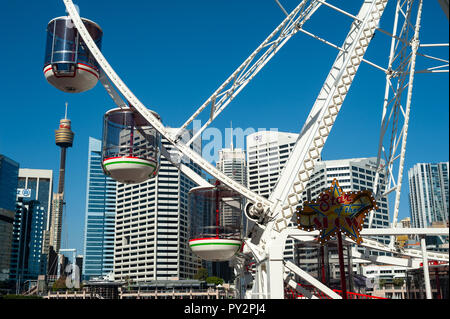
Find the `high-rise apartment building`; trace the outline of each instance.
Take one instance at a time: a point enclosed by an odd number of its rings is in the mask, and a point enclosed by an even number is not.
[[[247,185],[247,169],[245,151],[239,148],[234,148],[232,143],[231,148],[225,148],[219,151],[219,159],[216,165],[218,169],[226,175],[244,186]]]
[[[85,216],[84,241],[83,276],[87,279],[105,276],[113,271],[114,261],[114,242],[116,199],[116,181],[107,176],[103,173],[102,166],[101,140],[89,137],[89,146],[88,153],[86,207]]]
[[[161,157],[160,168],[156,177],[139,184],[117,184],[114,263],[114,280],[131,280],[135,282],[142,282],[152,280],[181,279],[192,279],[201,263],[198,257],[194,256],[188,245],[188,193],[191,188],[197,186],[166,159]],[[170,143],[162,138],[162,144],[168,152],[175,155],[177,152]],[[201,169],[195,164],[185,159],[183,163],[201,175]],[[195,141],[191,146],[196,152],[201,153],[201,142]],[[135,135],[135,143],[146,143],[140,135]]]
[[[232,141],[230,147],[219,150],[219,158],[216,164],[217,168],[226,175],[236,181],[245,186],[247,186],[247,168],[245,151],[240,148],[234,148]],[[220,224],[224,227],[233,227],[236,225],[241,225],[243,233],[245,233],[246,227],[246,219],[243,212],[224,205],[220,209]],[[228,260],[221,262],[206,262],[207,268],[210,275],[222,278],[225,282],[229,282],[233,276],[233,270]]]
[[[273,190],[280,175],[297,140],[299,134],[273,131],[259,131],[247,136],[246,142],[247,154],[247,181],[249,189],[267,198]]]
[[[296,142],[299,134],[274,131],[259,131],[247,136],[246,142],[247,154],[247,184],[249,189],[267,198],[273,190],[281,173]],[[287,239],[285,248],[284,259],[294,261],[294,243],[292,239]]]
[[[443,162],[441,163],[419,163],[415,165],[408,171],[409,185],[409,198],[411,218],[411,223],[413,228],[419,228],[430,227],[433,222],[448,222],[449,218],[449,162]]]
[[[331,186],[333,179],[336,179],[343,190],[344,191],[373,190],[373,185],[375,177],[377,158],[359,158],[336,160],[319,161],[315,163],[314,170],[302,199],[305,200],[315,200],[322,191]],[[388,199],[385,197],[376,202],[379,208],[374,214],[372,228],[385,228],[389,227],[389,220]],[[381,185],[385,177],[382,172],[379,176]],[[368,219],[367,217],[364,226],[368,227]]]
[[[225,148],[219,151],[219,159],[216,165],[217,169],[218,169],[226,175],[236,181],[245,186],[247,185],[247,175],[246,158],[244,150],[239,148],[235,149],[232,143],[230,148]],[[222,221],[221,225],[225,226],[238,224],[243,225],[240,220],[242,220],[242,214],[237,214],[236,210],[232,211],[230,207],[224,207],[221,213],[221,217]]]
[[[343,191],[373,190],[375,176],[377,165],[377,157],[370,158],[356,158],[336,160],[319,161],[315,162],[313,172],[302,196],[302,201],[311,201],[316,199],[323,191],[331,186],[333,180],[336,179]],[[335,243],[328,244],[321,253],[317,247],[307,247],[309,246],[298,242],[297,249],[294,250],[295,254],[296,263],[300,264],[301,268],[312,274],[318,274],[318,278],[326,278],[327,282],[332,286],[337,285],[340,277],[340,268],[338,260],[337,247]],[[372,228],[385,228],[389,227],[389,215],[388,200],[386,196],[377,201],[378,208],[374,213],[372,224]],[[387,236],[374,236],[370,239],[376,240],[387,245],[391,239]],[[356,266],[351,264],[351,259],[347,259],[345,263],[350,263],[345,267],[347,274],[350,269],[355,272]],[[325,262],[327,266],[322,269],[319,255],[325,254]],[[367,253],[374,255],[385,255],[386,253],[368,249]],[[382,172],[379,176],[381,186],[386,177]],[[369,218],[366,218],[363,227],[368,227]],[[344,254],[348,254],[351,249],[347,246]],[[352,284],[349,280],[347,287],[351,290]],[[363,248],[358,249],[363,252]],[[384,188],[380,189],[383,193]]]
[[[336,179],[343,191],[373,190],[373,184],[375,179],[377,158],[374,157],[370,158],[358,158],[335,160],[319,161],[315,163],[314,170],[301,200],[315,200],[320,193],[331,186],[333,179]],[[390,224],[389,219],[388,197],[383,197],[377,201],[378,209],[374,212],[372,224],[372,228],[388,228]],[[389,236],[371,236],[372,239],[384,244],[389,244],[390,240]],[[334,268],[330,270],[335,275],[339,273],[338,263],[333,261]],[[368,249],[367,253],[374,255],[385,255],[386,253]],[[379,176],[380,182],[382,186],[385,176],[382,172]],[[367,217],[362,227],[368,228],[369,218]],[[380,191],[384,192],[383,185]],[[363,248],[358,249],[363,252]]]
[[[247,137],[248,177],[248,185],[250,189],[266,197],[268,197],[275,186],[278,178],[282,171],[296,142],[298,134],[278,132],[273,131],[269,132],[257,132]],[[322,191],[331,186],[332,181],[335,177],[344,191],[352,191],[368,189],[372,189],[376,170],[376,158],[360,158],[356,159],[350,159],[327,161],[316,161],[313,173],[303,195],[302,200],[314,200]],[[388,203],[387,198],[383,198],[378,203],[379,209],[374,213],[373,228],[380,228],[389,227],[389,220]],[[292,240],[288,239],[286,243],[284,258],[291,260],[297,259],[294,254],[307,252],[306,250],[302,252],[296,252]],[[384,243],[388,243],[389,238],[379,236],[372,238]],[[380,174],[380,180],[386,177],[382,174]],[[366,227],[368,223],[368,218],[365,223]],[[378,252],[371,252],[377,255]]]
[[[13,230],[13,225],[15,213],[16,196],[18,180],[19,164],[6,156],[0,154],[0,281],[8,280],[10,268],[11,249]]]

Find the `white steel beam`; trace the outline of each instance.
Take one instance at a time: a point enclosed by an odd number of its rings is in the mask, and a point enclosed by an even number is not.
[[[420,268],[421,258],[402,258],[386,256],[368,255],[358,252],[356,247],[352,247],[352,256],[354,262],[359,259],[372,263],[385,264],[405,267],[412,268]]]
[[[421,246],[423,262],[424,280],[425,285],[426,297],[428,299],[432,299],[432,294],[431,289],[429,272],[428,261],[428,254],[426,250],[426,239],[423,235],[420,240]]]
[[[319,299],[318,297],[312,294],[312,292],[304,288],[296,282],[293,280],[287,277],[286,282],[287,280],[286,284],[290,286],[290,287],[304,296],[308,299]]]
[[[206,172],[220,181],[224,184],[237,192],[250,201],[256,203],[261,203],[266,207],[270,207],[270,201],[250,190],[246,187],[235,181],[217,169],[200,155],[188,146],[179,141],[175,141],[161,122],[155,117],[151,111],[147,109],[125,84],[110,65],[92,39],[73,4],[72,0],[63,0],[68,13],[84,42],[108,78],[122,95],[135,110],[143,117],[170,143],[182,153],[188,157],[201,167]]]
[[[269,199],[273,204],[270,210],[275,221],[274,227],[278,231],[286,228],[295,212],[296,207],[301,200],[301,196],[304,191],[314,166],[314,162],[320,159],[320,154],[354,78],[363,57],[377,27],[384,10],[387,0],[373,0],[364,2],[357,16],[358,20],[353,22],[342,48],[337,57],[301,132],[296,144]]]
[[[328,296],[333,299],[342,299],[342,297],[331,289],[315,278],[307,273],[291,262],[287,261],[284,266],[299,276],[303,279],[308,282]]]
[[[424,235],[433,236],[449,236],[449,228],[409,228],[401,229],[403,228],[389,229],[382,228],[374,229],[365,229],[367,228],[361,230],[360,234],[364,237],[377,236],[413,235],[426,236]],[[421,250],[413,249],[398,249],[392,246],[388,246],[375,240],[364,238],[364,239],[360,246],[381,251],[389,252],[400,256],[404,256],[416,258],[422,258],[422,254]],[[284,235],[299,240],[304,240],[301,238],[307,238],[311,241],[312,236],[319,236],[319,230],[309,232],[301,230],[297,228],[285,228],[279,236]],[[443,261],[449,261],[449,254],[447,253],[428,251],[428,258],[432,260]],[[345,238],[348,242],[353,243],[355,242]]]
[[[181,135],[183,130],[209,105],[211,105],[210,117],[207,121],[185,145],[189,145],[199,137],[200,135],[210,124],[228,105],[240,92],[259,72],[274,56],[294,34],[296,34],[315,12],[322,4],[315,0],[303,0],[261,44],[257,48],[227,79],[194,113],[180,128],[178,132],[174,135],[175,142]]]
[[[389,193],[394,192],[395,196],[394,209],[392,219],[393,226],[396,227],[398,215],[403,174],[411,101],[415,68],[415,62],[419,45],[420,18],[422,9],[422,1],[419,1],[415,26],[411,22],[414,6],[414,0],[397,0],[394,24],[388,66],[389,71],[386,75],[385,97],[383,107],[377,161],[377,169],[374,184],[374,192],[377,200],[388,195]],[[369,213],[369,227],[372,227],[374,211]],[[402,108],[403,98],[406,91],[406,110]],[[398,28],[400,19],[404,19],[399,31]],[[385,135],[390,127],[390,135]],[[380,174],[384,174],[384,178],[380,180]],[[382,165],[383,156],[385,161]],[[400,154],[398,152],[400,145]]]

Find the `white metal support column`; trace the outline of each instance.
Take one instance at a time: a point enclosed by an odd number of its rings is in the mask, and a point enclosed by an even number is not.
[[[389,59],[389,72],[386,76],[386,84],[377,161],[377,170],[374,183],[375,196],[377,200],[394,192],[395,198],[392,222],[394,229],[397,225],[404,166],[409,121],[411,106],[416,57],[419,46],[419,36],[422,7],[422,0],[418,2],[417,14],[415,24],[411,22],[414,11],[414,0],[403,1],[398,0],[395,19]],[[404,18],[402,26],[397,36],[397,25],[400,17]],[[371,211],[369,217],[369,227],[372,226],[374,211]],[[385,174],[384,178],[380,180],[380,174]],[[383,156],[385,160],[384,166],[381,162]],[[385,135],[390,128],[390,135]],[[387,140],[390,144],[383,145]],[[406,90],[406,101],[401,100],[405,97]],[[394,163],[398,160],[398,166]]]
[[[284,299],[284,253],[286,242],[288,232],[284,231],[276,235],[278,236],[270,242],[268,249],[267,270],[270,275],[268,279],[268,294],[271,299]]]
[[[357,16],[357,20],[353,21],[342,48],[339,52],[305,123],[295,146],[269,199],[273,203],[270,210],[275,221],[273,225],[268,226],[269,230],[274,226],[279,233],[288,226],[302,195],[314,167],[314,162],[319,159],[322,150],[329,135],[346,96],[365,53],[372,39],[386,5],[387,0],[371,0],[363,3]]]
[[[428,258],[426,248],[426,238],[425,236],[421,236],[421,245],[423,261],[424,280],[425,286],[426,298],[428,299],[432,299],[432,295],[431,288],[428,263]]]

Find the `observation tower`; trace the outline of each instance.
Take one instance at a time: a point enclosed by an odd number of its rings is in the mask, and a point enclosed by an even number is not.
[[[66,103],[65,116],[62,120],[61,118],[59,128],[55,132],[55,144],[61,148],[60,157],[60,167],[57,194],[54,195],[53,203],[50,241],[50,245],[58,252],[61,244],[61,240],[62,220],[64,203],[64,186],[65,176],[66,154],[67,148],[73,145],[74,134],[71,129],[71,121],[67,117],[67,101]]]

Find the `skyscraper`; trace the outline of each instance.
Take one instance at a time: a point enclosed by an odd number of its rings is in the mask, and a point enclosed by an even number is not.
[[[371,158],[358,158],[335,160],[319,161],[315,162],[314,168],[307,186],[302,197],[302,201],[310,201],[314,200],[327,188],[331,186],[333,179],[336,179],[343,191],[373,190],[373,186],[376,170],[377,157]],[[340,268],[337,256],[337,245],[334,243],[323,246],[318,249],[313,245],[309,246],[305,244],[299,243],[298,248],[295,250],[297,262],[303,269],[311,274],[317,274],[317,278],[325,280],[331,285],[338,285],[340,278]],[[385,228],[389,227],[389,214],[387,197],[380,199],[377,203],[379,208],[375,211],[372,224],[372,228]],[[387,245],[390,239],[386,236],[374,236],[371,238]],[[385,255],[386,253],[368,249],[367,253],[374,255]],[[351,291],[352,281],[348,280],[347,286]],[[379,176],[381,183],[385,177],[382,172]],[[368,226],[369,218],[365,219],[364,227]],[[348,246],[343,250],[347,253],[350,250]],[[364,248],[358,248],[359,251],[364,252]],[[356,270],[353,264],[350,269]],[[353,262],[349,258],[347,262]]]
[[[439,163],[419,163],[415,165],[408,171],[409,187],[409,198],[411,218],[411,223],[413,228],[418,227],[418,228],[429,227],[435,222],[448,222],[449,216],[449,162],[443,162]]]
[[[373,186],[376,170],[376,166],[377,158],[360,158],[320,161],[315,163],[315,166],[305,193],[302,200],[315,200],[320,193],[331,186],[333,179],[337,180],[340,186],[344,191],[373,190]],[[386,196],[377,202],[379,209],[374,213],[373,224],[373,228],[385,228],[389,227],[389,220],[388,201]],[[386,177],[381,173],[379,177],[381,182]],[[368,217],[363,225],[368,226]]]
[[[51,202],[53,178],[53,171],[44,169],[36,169],[20,168],[19,171],[18,189],[25,189],[30,190],[30,195],[26,198],[30,200],[35,200],[39,201],[41,206],[44,207],[46,214],[46,229],[50,229]]]
[[[247,187],[247,171],[245,151],[239,148],[234,148],[232,141],[230,147],[231,148],[225,148],[219,151],[219,159],[216,166],[219,170],[229,177]],[[221,214],[220,215],[221,220],[220,224],[225,227],[229,226],[242,225],[245,231],[246,218],[244,217],[243,212],[238,211],[227,206],[223,205],[220,209]],[[228,261],[223,262],[206,262],[206,264],[211,276],[216,276],[222,278],[227,282],[231,280],[233,271]]]
[[[42,231],[40,225],[35,228],[38,233],[34,235],[40,238],[41,251],[39,254],[41,258],[40,265],[41,270],[38,272],[44,273],[47,266],[48,247],[51,224],[52,211],[51,210],[52,204],[51,200],[53,185],[53,170],[41,169],[20,168],[19,173],[18,190],[22,191],[20,194],[18,191],[18,198],[23,197],[23,200],[18,202],[18,210],[15,215],[24,213],[20,210],[26,210],[28,214],[32,212],[32,220],[39,220],[44,223],[42,229]],[[16,216],[16,220],[21,220],[18,216]],[[40,216],[43,215],[43,220]],[[18,228],[15,228],[17,233]]]
[[[16,281],[18,289],[27,280],[36,280],[38,276],[43,270],[42,246],[47,214],[45,207],[41,206],[39,200],[28,200],[24,198],[18,198],[13,227],[13,236],[11,252],[11,259],[9,280]]]
[[[245,151],[239,148],[234,148],[232,143],[231,148],[225,148],[219,151],[219,159],[217,163],[217,168],[225,174],[233,179],[243,185],[247,185],[247,169]]]
[[[247,185],[247,171],[245,155],[245,151],[239,148],[235,149],[232,143],[230,148],[225,148],[219,151],[219,159],[216,165],[219,170],[229,177],[236,181],[245,186]],[[222,225],[226,226],[228,223],[232,225],[236,224],[235,219],[242,219],[242,214],[238,215],[225,207],[221,214],[221,218],[223,219]]]
[[[16,195],[18,184],[18,180],[19,164],[13,160],[1,154],[0,155],[0,208],[11,211],[15,210]]]
[[[10,268],[11,249],[13,230],[13,225],[15,213],[16,193],[18,182],[18,178],[19,164],[6,156],[0,154],[0,281],[8,280]]]
[[[298,134],[274,131],[259,131],[247,136],[246,144],[247,150],[247,178],[248,188],[258,194],[268,198],[270,194],[273,190],[281,173],[296,142]],[[284,257],[287,260],[294,261],[294,244],[292,239],[288,239],[286,242]]]
[[[101,141],[91,137],[89,138],[87,177],[86,209],[85,214],[84,244],[83,273],[86,279],[104,276],[113,271],[114,257],[114,238],[115,216],[116,194],[116,181],[104,175],[101,165],[102,161],[101,146]]]
[[[145,182],[138,184],[117,184],[116,219],[115,227],[114,276],[115,280],[125,280],[130,279],[136,282],[170,279],[192,279],[201,263],[198,258],[192,254],[188,245],[188,193],[191,188],[197,186],[166,159],[161,156],[161,165],[157,176]],[[172,154],[177,153],[172,145],[163,139],[162,144]],[[184,163],[200,175],[200,168],[189,160]],[[197,141],[190,146],[197,152],[201,154],[201,144]],[[136,143],[143,138],[139,135],[135,135]]]
[[[358,158],[335,160],[319,161],[315,163],[315,167],[302,199],[303,200],[315,200],[321,192],[330,187],[333,179],[336,179],[343,191],[373,190],[373,186],[376,170],[377,157],[370,158]],[[389,217],[388,200],[386,196],[377,201],[378,209],[374,213],[372,225],[373,228],[385,228],[389,227]],[[390,238],[387,236],[372,236],[373,239],[385,244],[389,244]],[[371,254],[383,255],[386,253],[375,251],[370,251]],[[379,176],[380,180],[381,185],[385,176],[382,172]],[[369,218],[366,218],[363,228],[368,227]],[[384,193],[384,188],[380,190]]]
[[[298,134],[270,131],[252,133],[247,138],[248,176],[248,184],[250,189],[266,197],[268,197],[275,186],[278,178],[296,142]],[[313,173],[303,195],[302,200],[314,200],[325,188],[330,187],[332,181],[335,177],[344,191],[355,190],[372,189],[373,185],[376,168],[376,158],[358,158],[354,159],[349,159],[325,161],[316,161]],[[389,227],[389,215],[387,198],[383,198],[378,203],[379,209],[374,213],[373,228],[380,228]],[[285,254],[285,259],[294,260],[294,249],[292,240],[288,239],[286,243]],[[388,243],[389,238],[379,236],[373,238],[384,243]],[[379,174],[381,179],[385,178],[383,174]],[[366,227],[369,220],[365,220]]]

